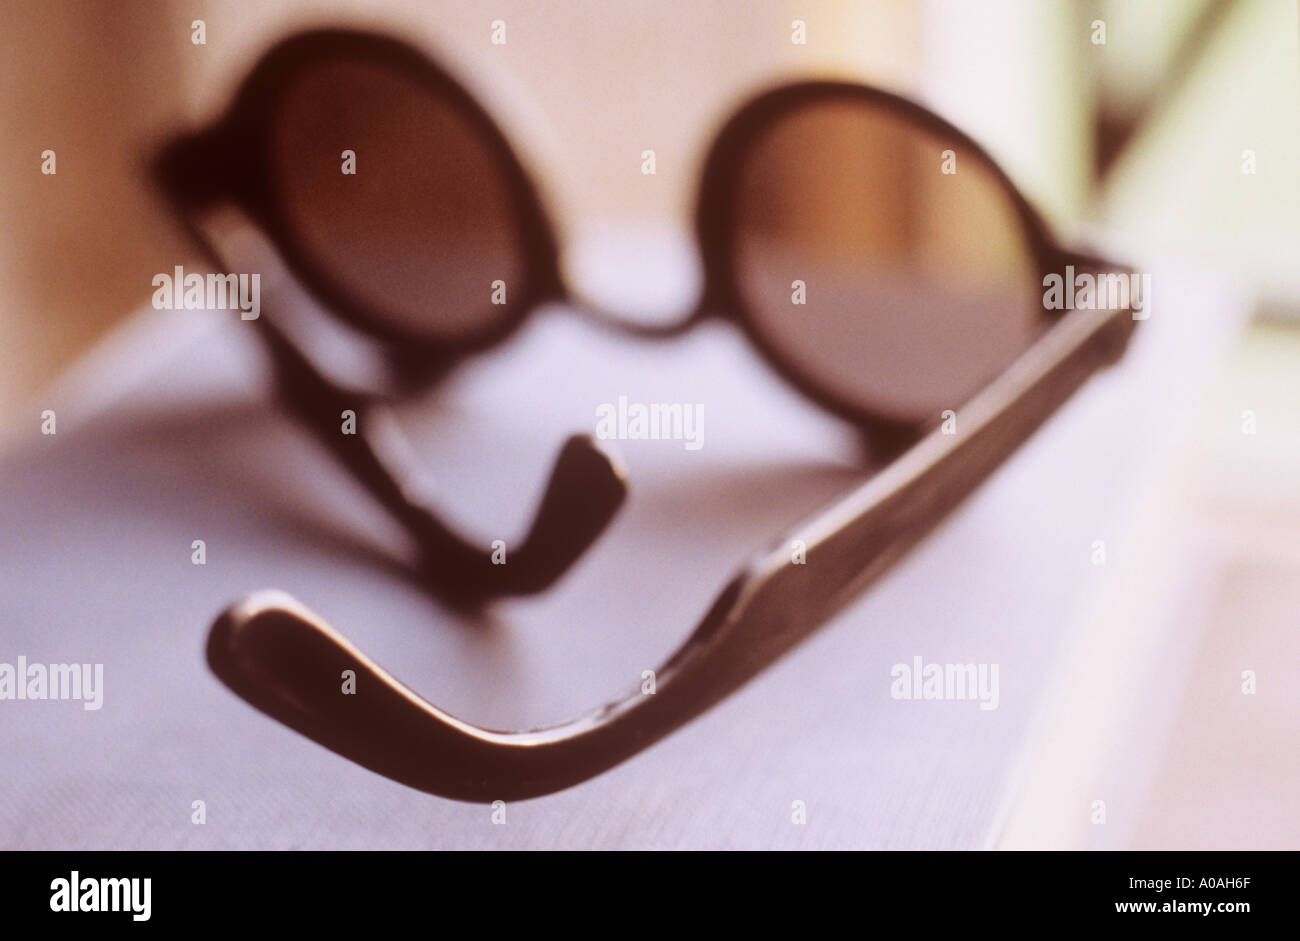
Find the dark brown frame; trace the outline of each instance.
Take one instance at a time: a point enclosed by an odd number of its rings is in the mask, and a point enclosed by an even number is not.
[[[767,361],[803,394],[858,426],[877,449],[900,456],[866,483],[790,534],[806,543],[806,565],[792,565],[785,539],[735,575],[688,641],[657,672],[657,693],[630,696],[564,725],[535,732],[495,733],[455,719],[420,698],[297,602],[280,593],[258,593],[230,607],[212,627],[207,652],[212,669],[246,700],[326,746],[384,775],[432,793],[467,800],[515,799],[545,794],[593,776],[655,742],[747,681],[846,603],[912,546],[983,480],[1098,368],[1120,357],[1135,324],[1128,310],[1043,312],[1056,322],[1007,371],[960,408],[961,434],[949,435],[864,412],[830,397],[752,330],[731,268],[736,162],[767,123],[788,109],[831,96],[865,100],[897,111],[993,169],[1020,216],[1042,273],[1116,267],[1059,246],[1018,190],[976,142],[930,111],[892,93],[840,82],[807,82],[777,88],[749,102],[724,126],[704,166],[696,222],[707,277],[700,306],[670,328],[628,328],[650,337],[676,334],[709,317],[730,317],[743,327]],[[458,83],[422,55],[396,39],[330,29],[291,37],[265,56],[241,89],[230,112],[214,128],[173,141],[157,165],[157,177],[202,243],[195,212],[220,201],[233,201],[272,237],[293,274],[328,308],[387,347],[404,376],[415,382],[433,382],[463,357],[505,338],[538,303],[555,300],[581,306],[560,279],[554,234],[526,171],[495,124]],[[432,342],[382,326],[296,244],[267,173],[266,145],[278,90],[296,68],[339,53],[377,57],[454,102],[480,129],[511,174],[510,187],[527,253],[528,281],[513,319],[456,342]],[[490,566],[488,556],[446,529],[427,506],[413,502],[399,474],[364,434],[355,445],[337,433],[337,414],[355,397],[333,383],[271,321],[262,325],[289,405],[417,537],[460,599],[476,602],[500,593],[543,590],[597,537],[625,494],[623,478],[586,438],[569,439],[554,477],[585,480],[582,495],[553,481],[521,564]],[[342,669],[355,669],[365,697],[339,697],[338,678]]]

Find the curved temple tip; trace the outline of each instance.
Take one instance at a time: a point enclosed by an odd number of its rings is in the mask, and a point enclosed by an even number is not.
[[[397,682],[315,614],[282,591],[261,591],[245,597],[220,613],[210,629],[206,651],[208,664],[219,679],[256,708],[339,754],[396,780],[439,793],[438,774],[429,775],[424,764],[436,755],[444,769],[454,766],[456,724]]]
[[[321,623],[315,615],[292,596],[280,590],[262,590],[250,594],[231,605],[218,616],[210,629],[206,646],[206,659],[213,672],[239,694],[264,710],[270,693],[279,693],[272,671],[277,667],[273,660],[265,659],[268,622],[291,621],[307,624]]]
[[[460,800],[484,802],[535,797],[558,790],[600,773],[643,745],[636,735],[618,735],[612,748],[604,728],[593,728],[590,717],[537,732],[502,733],[479,728],[444,713],[398,681],[312,612],[284,593],[270,591],[253,594],[228,608],[215,621],[208,637],[207,658],[212,671],[237,694],[263,712],[340,755],[389,778],[425,792]]]
[[[628,494],[626,471],[617,456],[602,449],[588,434],[569,437],[560,450],[532,522],[520,543],[510,552],[508,564],[497,564],[487,541],[469,541],[447,529],[433,514],[422,515],[419,535],[424,566],[436,572],[437,593],[455,606],[474,606],[501,596],[534,594],[548,589],[576,563],[608,526]]]
[[[627,494],[627,469],[620,456],[613,446],[600,443],[589,434],[575,434],[567,438],[559,453],[552,475],[552,481],[563,476],[568,476],[575,480],[584,480],[589,484],[600,484],[605,493],[620,500]]]
[[[574,435],[567,439],[558,456],[540,506],[523,544],[506,567],[510,592],[526,594],[544,590],[556,581],[591,545],[611,521],[626,498],[628,490],[625,468],[615,454],[605,451],[588,435]]]

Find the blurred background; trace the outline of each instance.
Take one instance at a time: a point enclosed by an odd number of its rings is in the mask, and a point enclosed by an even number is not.
[[[141,160],[163,131],[206,122],[224,108],[235,85],[266,48],[295,28],[342,21],[400,34],[444,61],[495,114],[547,191],[572,274],[590,294],[613,290],[599,263],[610,232],[631,225],[663,234],[662,264],[679,264],[700,162],[719,124],[743,97],[785,78],[829,75],[871,82],[921,99],[984,144],[1066,240],[1097,241],[1144,264],[1171,258],[1247,297],[1249,312],[1169,461],[1172,473],[1142,524],[1165,537],[1150,548],[1184,610],[1176,636],[1147,640],[1148,658],[1185,663],[1179,687],[1144,700],[1143,662],[1130,655],[1158,622],[1143,606],[1151,578],[1122,587],[1068,667],[1007,817],[1003,846],[1294,847],[1300,830],[1300,682],[1272,674],[1252,699],[1227,680],[1271,662],[1296,662],[1300,635],[1300,205],[1300,33],[1295,0],[901,0],[897,2],[585,0],[450,2],[303,0],[221,0],[29,3],[0,0],[0,282],[7,288],[0,328],[0,410],[13,417],[42,389],[148,301],[158,257],[193,258],[141,173]],[[1145,811],[1120,838],[1058,808],[1134,775],[1133,754],[1144,754]],[[1132,685],[1099,690],[1078,679],[1091,665],[1126,663]],[[657,150],[658,173],[650,186],[628,186],[626,168],[646,147]],[[1230,732],[1245,707],[1261,735],[1245,739]],[[57,175],[38,172],[45,149],[57,152]],[[507,21],[508,43],[488,42],[495,19]],[[190,43],[191,23],[205,22],[206,45]],[[789,41],[794,20],[806,23],[806,45]],[[1158,511],[1161,501],[1177,503],[1177,526]],[[1258,420],[1254,434],[1242,432],[1246,410]],[[1243,793],[1256,810],[1242,817]]]

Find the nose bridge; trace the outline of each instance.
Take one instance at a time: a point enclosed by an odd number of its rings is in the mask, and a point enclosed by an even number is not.
[[[577,225],[561,254],[562,273],[573,295],[582,303],[601,310],[632,327],[659,328],[677,324],[689,318],[698,307],[705,283],[701,256],[686,223],[640,220],[634,222],[600,221]]]

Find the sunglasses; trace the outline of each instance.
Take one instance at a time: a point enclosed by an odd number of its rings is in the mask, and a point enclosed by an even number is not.
[[[885,468],[738,571],[683,646],[656,673],[656,694],[633,693],[572,722],[533,732],[495,732],[464,723],[420,698],[297,601],[277,591],[252,594],[224,612],[209,632],[208,661],[215,673],[245,700],[338,753],[391,778],[434,794],[465,800],[517,799],[553,792],[596,775],[652,744],[734,691],[853,599],[983,481],[1094,372],[1122,356],[1136,319],[1125,306],[1057,310],[1043,301],[1044,277],[1069,270],[1100,273],[1121,267],[1060,246],[1008,178],[974,141],[928,110],[893,94],[856,84],[817,81],[782,86],[745,104],[720,130],[703,165],[695,222],[705,281],[699,304],[668,327],[622,326],[646,338],[678,335],[711,318],[730,321],[774,371],[809,400],[859,429]],[[199,221],[209,211],[232,205],[264,232],[295,282],[340,330],[384,364],[362,387],[312,348],[311,333],[274,306],[254,326],[272,354],[280,399],[412,534],[435,594],[462,606],[546,589],[568,570],[605,529],[627,494],[621,469],[585,434],[565,441],[528,535],[507,566],[491,564],[489,544],[456,533],[416,491],[414,471],[389,444],[388,401],[436,383],[464,360],[507,339],[540,304],[560,301],[609,325],[618,323],[565,286],[553,228],[524,166],[491,118],[458,83],[421,53],[394,38],[332,29],[292,36],[262,58],[215,126],[168,142],[156,164],[156,177],[193,234],[219,264],[220,252]],[[340,671],[353,670],[364,697],[339,696]],[[355,434],[340,434],[340,414],[356,415]],[[804,549],[798,565],[788,549],[795,532]]]

